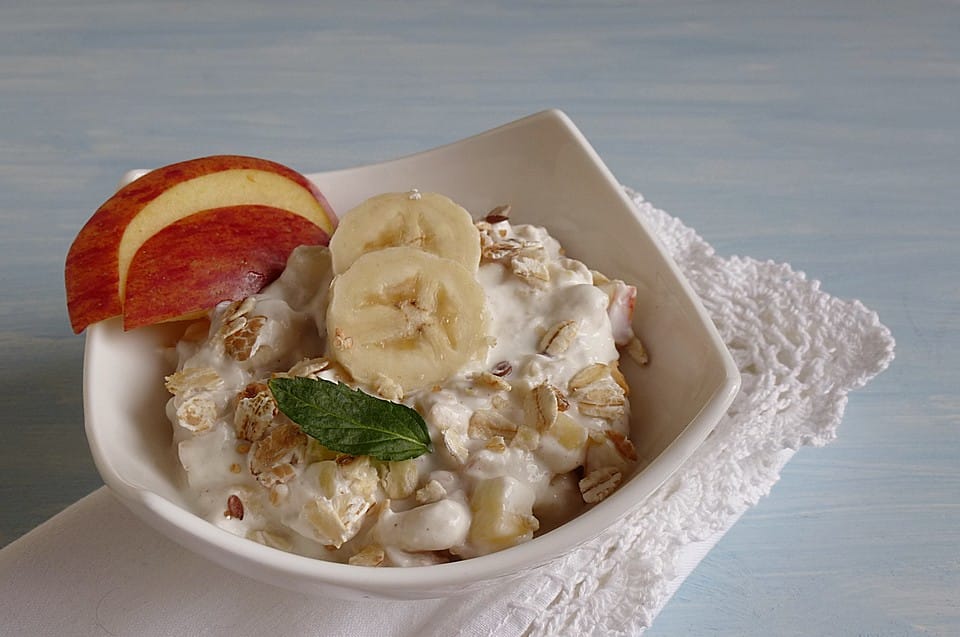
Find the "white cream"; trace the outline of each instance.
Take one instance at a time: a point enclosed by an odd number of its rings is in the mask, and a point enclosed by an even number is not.
[[[494,342],[485,361],[479,361],[436,388],[405,396],[403,402],[419,410],[429,426],[436,452],[415,459],[416,489],[400,498],[387,499],[383,480],[388,468],[384,462],[362,459],[339,465],[334,455],[303,439],[285,451],[280,467],[253,476],[251,460],[259,446],[237,438],[234,420],[238,395],[251,385],[308,359],[324,355],[325,296],[332,277],[328,252],[321,248],[295,249],[281,278],[255,297],[241,322],[260,315],[264,321],[250,356],[240,362],[226,353],[224,335],[235,307],[220,306],[214,314],[208,338],[200,342],[183,341],[178,345],[179,369],[212,368],[222,381],[218,386],[194,388],[174,395],[168,407],[178,454],[200,514],[229,531],[279,548],[323,559],[346,561],[354,557],[395,566],[436,563],[454,556],[471,557],[522,542],[573,517],[586,507],[577,485],[582,464],[616,464],[624,474],[631,465],[604,432],[627,432],[629,406],[622,395],[622,414],[591,415],[574,399],[588,400],[574,392],[561,415],[565,429],[531,430],[525,399],[544,382],[566,395],[571,378],[592,365],[615,364],[619,357],[614,336],[622,338],[625,304],[630,288],[621,283],[615,295],[597,286],[587,266],[561,254],[560,246],[543,228],[495,223],[492,235],[542,247],[549,281],[531,283],[513,272],[508,262],[483,261],[477,276],[486,294]],[[471,429],[471,416],[485,410],[496,411],[518,431],[499,438],[478,436]],[[176,414],[188,400],[206,401],[214,419],[209,429],[186,428]],[[544,334],[563,321],[575,323],[576,336],[560,354],[548,355],[542,352]],[[243,519],[226,514],[226,501],[233,494],[243,500]],[[497,369],[510,391],[482,380],[482,373]],[[329,380],[341,380],[334,367],[315,374]]]

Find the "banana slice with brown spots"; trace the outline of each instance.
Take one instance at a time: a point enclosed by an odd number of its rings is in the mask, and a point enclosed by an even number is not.
[[[361,255],[389,247],[406,246],[419,249],[458,262],[472,274],[477,272],[480,259],[480,236],[471,216],[465,209],[444,195],[427,192],[410,191],[381,194],[368,199],[344,215],[330,242],[334,271],[338,274],[345,272]]]
[[[330,354],[339,361],[356,380],[376,388],[388,380],[400,385],[404,394],[440,383],[474,360],[484,360],[490,344],[485,293],[473,274],[459,263],[412,247],[389,247],[364,254],[333,281],[326,320]]]

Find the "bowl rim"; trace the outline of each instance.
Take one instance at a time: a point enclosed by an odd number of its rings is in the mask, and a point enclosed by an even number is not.
[[[675,262],[589,142],[564,112],[551,108],[447,144],[392,159],[341,169],[306,174],[312,180],[363,170],[375,166],[382,167],[420,157],[485,137],[551,119],[587,153],[598,173],[617,194],[661,252],[665,262],[691,302],[696,317],[722,362],[722,379],[699,412],[644,469],[605,500],[553,530],[521,545],[461,561],[435,565],[377,569],[374,579],[369,568],[306,557],[265,546],[223,530],[160,495],[127,481],[114,467],[96,425],[92,379],[108,330],[117,328],[114,319],[88,326],[85,345],[83,382],[85,429],[94,462],[105,484],[139,517],[181,544],[233,570],[238,570],[230,560],[240,556],[268,573],[297,575],[341,588],[387,594],[394,588],[402,595],[409,587],[456,590],[476,583],[521,574],[552,561],[601,534],[644,502],[682,465],[709,434],[731,404],[740,388],[741,378],[735,362],[699,298]],[[124,176],[128,182],[146,171],[133,169]],[[626,503],[633,493],[642,494],[642,498]],[[206,548],[198,551],[198,542]]]

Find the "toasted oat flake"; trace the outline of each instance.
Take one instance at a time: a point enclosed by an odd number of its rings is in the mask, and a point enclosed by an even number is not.
[[[642,366],[649,364],[649,356],[645,347],[638,337],[634,337],[626,344],[625,349],[629,356],[638,364]]]
[[[600,405],[623,406],[626,400],[622,389],[616,383],[611,381],[609,382],[596,383],[578,392],[574,395],[582,402]]]
[[[443,431],[443,439],[444,445],[447,450],[461,465],[466,463],[469,457],[469,450],[465,443],[461,434],[455,429],[449,428]]]
[[[227,335],[224,339],[224,350],[227,356],[239,362],[247,361],[256,353],[260,345],[259,338],[261,331],[268,321],[266,316],[255,316],[250,318],[238,329]]]
[[[481,258],[485,261],[499,261],[512,256],[518,254],[523,247],[523,243],[517,239],[496,237],[488,232],[484,235],[487,239],[482,246],[481,251]]]
[[[378,471],[367,456],[356,458],[348,464],[339,465],[334,461],[321,461],[312,465],[305,470],[305,474],[316,480],[321,494],[312,498],[303,505],[297,519],[291,526],[294,530],[323,544],[338,548],[357,534],[368,512],[375,502],[379,483]],[[290,497],[291,502],[303,501]]]
[[[204,394],[195,394],[184,400],[176,410],[178,423],[182,427],[195,433],[200,433],[210,430],[216,422],[218,411],[216,404],[213,399]]]
[[[248,314],[252,311],[256,304],[256,300],[252,297],[246,297],[244,299],[230,303],[223,312],[220,326],[217,331],[217,335],[220,339],[224,339],[245,327],[248,321]]]
[[[247,385],[237,398],[236,408],[234,414],[234,428],[238,438],[244,440],[252,442],[259,441],[273,423],[278,411],[277,405],[266,383],[256,382]]]
[[[226,339],[243,328],[246,324],[248,320],[246,316],[238,316],[238,317],[224,321],[217,333],[221,339]]]
[[[165,377],[165,387],[173,395],[185,395],[196,392],[213,391],[219,389],[223,384],[223,380],[213,367],[196,367],[192,368],[185,368]]]
[[[260,484],[267,488],[271,488],[278,484],[286,484],[296,476],[296,470],[292,464],[288,463],[281,463],[259,474],[257,478]]]
[[[625,414],[625,406],[622,404],[599,404],[581,400],[578,404],[578,409],[580,413],[586,416],[610,420],[614,420],[619,418]]]
[[[611,377],[607,377],[575,392],[572,397],[577,401],[578,410],[582,415],[612,420],[623,416],[626,411],[626,398],[623,390]]]
[[[550,281],[550,277],[549,270],[546,264],[541,260],[527,256],[517,254],[510,259],[511,272],[529,284],[534,285],[542,285]]]
[[[282,422],[273,427],[266,436],[254,444],[250,467],[252,474],[257,475],[283,462],[291,462],[304,454],[297,452],[306,446],[306,436],[295,423],[288,422]]]
[[[601,469],[595,470],[579,481],[579,486],[584,502],[590,504],[594,504],[603,500],[611,494],[619,485],[622,479],[622,475],[620,471],[611,467],[606,467]]]
[[[491,372],[483,371],[474,376],[474,379],[477,384],[481,386],[499,391],[511,391],[512,387],[508,381],[504,380],[501,376]]]
[[[256,307],[256,298],[249,296],[235,303],[235,309],[229,318],[234,319],[239,318],[247,315]]]
[[[325,499],[313,499],[306,503],[301,511],[301,516],[308,524],[316,540],[338,549],[347,538],[348,531],[347,527],[329,501]]]
[[[549,255],[544,244],[538,241],[522,241],[518,255],[546,263],[549,259]]]
[[[328,358],[320,357],[314,358],[305,358],[298,362],[288,371],[288,375],[292,377],[297,377],[318,378],[320,372],[329,368],[331,364]]]
[[[533,388],[525,397],[523,406],[524,414],[524,424],[533,428],[539,432],[543,432],[551,427],[556,420],[559,412],[558,394],[553,386],[544,383]]]
[[[375,545],[368,545],[349,558],[347,563],[357,566],[366,566],[373,567],[381,565],[385,558],[385,553],[382,547]]]
[[[579,327],[577,321],[565,320],[551,326],[544,334],[539,343],[539,351],[550,356],[556,356],[563,353],[573,344],[579,331]]]
[[[448,493],[441,483],[436,480],[430,480],[421,488],[416,493],[416,501],[420,504],[424,504],[438,501],[444,498]]]
[[[609,374],[610,368],[606,364],[600,363],[594,363],[582,369],[572,376],[568,382],[568,389],[572,394],[601,380]]]
[[[606,435],[614,445],[619,454],[628,460],[634,462],[638,459],[636,449],[632,441],[623,434],[617,431],[608,429],[604,431]]]

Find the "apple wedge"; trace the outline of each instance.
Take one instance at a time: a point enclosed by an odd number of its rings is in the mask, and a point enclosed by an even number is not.
[[[142,245],[163,228],[201,211],[230,207],[264,206],[289,211],[318,227],[329,236],[337,225],[337,217],[319,190],[301,174],[280,164],[260,158],[231,155],[220,155],[188,160],[156,169],[122,188],[99,208],[79,233],[68,253],[65,270],[67,304],[73,330],[78,334],[91,323],[122,314],[129,265]]]
[[[123,312],[124,329],[129,329],[163,322],[200,316],[222,301],[241,299],[262,289],[265,285],[278,277],[285,267],[287,256],[299,245],[326,245],[330,237],[323,229],[298,214],[272,207],[252,206],[218,208],[195,213],[162,228],[145,241],[131,261],[127,272]]]

